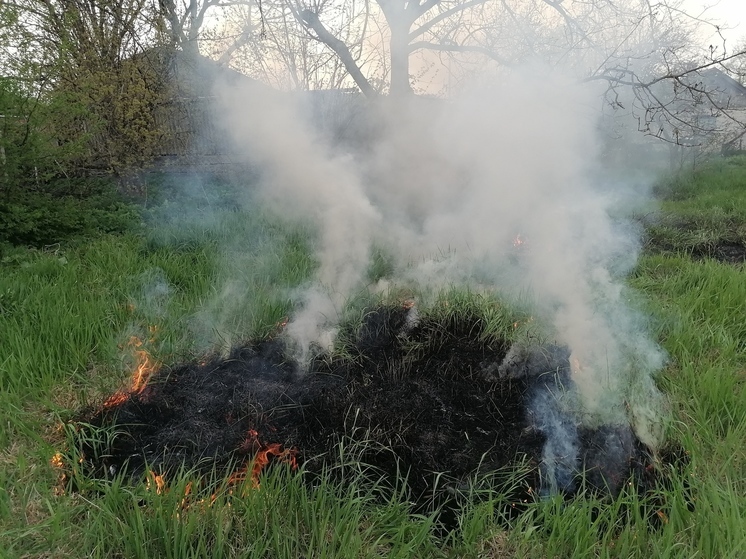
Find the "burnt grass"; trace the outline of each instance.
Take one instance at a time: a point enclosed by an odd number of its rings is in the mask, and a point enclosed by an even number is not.
[[[713,230],[714,226],[706,220],[699,223],[696,219],[672,216],[651,215],[643,216],[639,219],[641,225],[646,229],[645,248],[649,253],[668,254],[687,254],[695,260],[712,259],[723,263],[736,265],[746,262],[746,241],[743,223],[737,220],[733,221],[726,220],[718,224],[718,231]]]
[[[692,250],[692,256],[697,259],[704,259],[709,258],[717,260],[724,263],[736,264],[746,262],[746,244],[721,239],[717,242],[709,245],[694,247]]]
[[[684,252],[696,260],[712,259],[727,264],[738,264],[746,262],[746,244],[739,242],[726,239],[720,239],[713,241],[702,243],[695,243],[684,246],[664,239],[650,239],[646,246],[647,250],[654,253],[668,254]]]
[[[413,325],[408,309],[382,306],[367,313],[362,323],[339,334],[346,351],[318,357],[304,371],[287,355],[281,337],[250,342],[234,349],[230,355],[161,368],[140,393],[130,393],[118,404],[80,411],[76,421],[75,454],[86,476],[101,479],[122,475],[135,482],[151,471],[169,477],[184,469],[207,475],[226,475],[252,460],[258,450],[274,442],[294,451],[302,472],[309,480],[341,462],[339,448],[342,441],[356,463],[367,465],[368,475],[387,481],[390,488],[405,480],[406,496],[421,509],[436,507],[463,494],[476,474],[501,480],[520,468],[522,481],[509,491],[509,499],[517,503],[532,500],[542,489],[542,455],[549,433],[531,411],[528,400],[538,391],[561,383],[570,390],[568,350],[551,346],[540,351],[543,368],[554,367],[551,375],[530,373],[529,358],[508,373],[498,368],[509,354],[509,342],[485,333],[485,323],[478,314],[466,313],[439,318],[422,317]],[[660,474],[651,466],[651,457],[627,425],[578,428],[574,448],[581,462],[570,472],[576,479],[560,489],[569,496],[589,487],[595,493],[617,493],[629,479],[645,490],[656,485]]]

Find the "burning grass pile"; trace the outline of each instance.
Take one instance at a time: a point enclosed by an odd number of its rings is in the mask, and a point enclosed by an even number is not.
[[[615,495],[627,482],[647,487],[656,479],[651,457],[628,425],[581,426],[571,410],[576,393],[571,376],[568,349],[556,346],[518,347],[486,331],[486,322],[475,312],[452,313],[441,317],[418,316],[415,308],[385,306],[369,311],[361,323],[340,333],[344,350],[319,356],[303,367],[288,356],[281,336],[236,347],[229,356],[161,368],[135,390],[110,397],[99,409],[83,411],[75,424],[75,447],[72,451],[86,476],[110,478],[121,475],[134,480],[154,475],[167,478],[183,469],[238,478],[250,475],[257,485],[262,467],[279,461],[312,476],[340,461],[339,442],[354,445],[355,459],[370,467],[367,471],[395,483],[405,478],[409,498],[416,503],[437,503],[461,491],[473,477],[523,468],[522,482],[512,496],[519,501],[534,495],[561,492],[569,496],[586,489]]]

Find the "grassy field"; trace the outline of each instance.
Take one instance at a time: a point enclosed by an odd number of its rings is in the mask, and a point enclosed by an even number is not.
[[[657,190],[663,201],[654,213],[643,217],[648,233],[647,249],[629,283],[643,295],[671,361],[658,379],[670,402],[669,439],[683,444],[690,462],[658,495],[637,496],[632,489],[613,501],[548,499],[529,504],[525,513],[507,523],[495,518],[505,497],[486,488],[463,504],[456,531],[444,532],[433,516],[412,514],[399,493],[381,501],[374,482],[355,473],[354,449],[340,449],[347,464],[342,485],[323,478],[311,487],[282,467],[269,470],[258,491],[246,486],[196,489],[184,500],[189,474],[169,482],[169,492],[155,492],[155,480],[138,486],[82,479],[79,492],[57,492],[57,472],[49,462],[55,452],[65,447],[66,435],[61,425],[83,406],[100,404],[106,396],[127,383],[134,365],[129,339],[135,334],[157,362],[169,363],[226,347],[240,339],[270,333],[290,310],[290,292],[314,270],[302,229],[269,218],[233,212],[180,227],[163,220],[145,233],[102,237],[41,250],[13,249],[3,253],[0,276],[0,557],[260,557],[264,558],[381,557],[746,557],[746,264],[709,259],[724,241],[733,245],[746,241],[746,159],[732,159],[714,164],[692,176],[673,178]],[[644,513],[660,500],[667,502],[653,525]]]

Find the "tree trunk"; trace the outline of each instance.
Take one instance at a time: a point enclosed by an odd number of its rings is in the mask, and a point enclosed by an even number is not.
[[[390,92],[390,96],[400,96],[412,93],[410,82],[409,69],[409,57],[410,53],[409,44],[409,26],[394,20],[390,25],[391,38],[390,41],[390,61],[391,59]]]

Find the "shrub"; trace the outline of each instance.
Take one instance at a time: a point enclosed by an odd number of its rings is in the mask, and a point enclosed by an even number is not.
[[[71,195],[67,193],[60,195],[50,192],[22,192],[0,200],[0,243],[6,242],[17,245],[42,246],[66,240],[76,236],[104,233],[117,233],[133,229],[139,222],[139,212],[135,206],[122,200],[112,188],[83,197]]]

